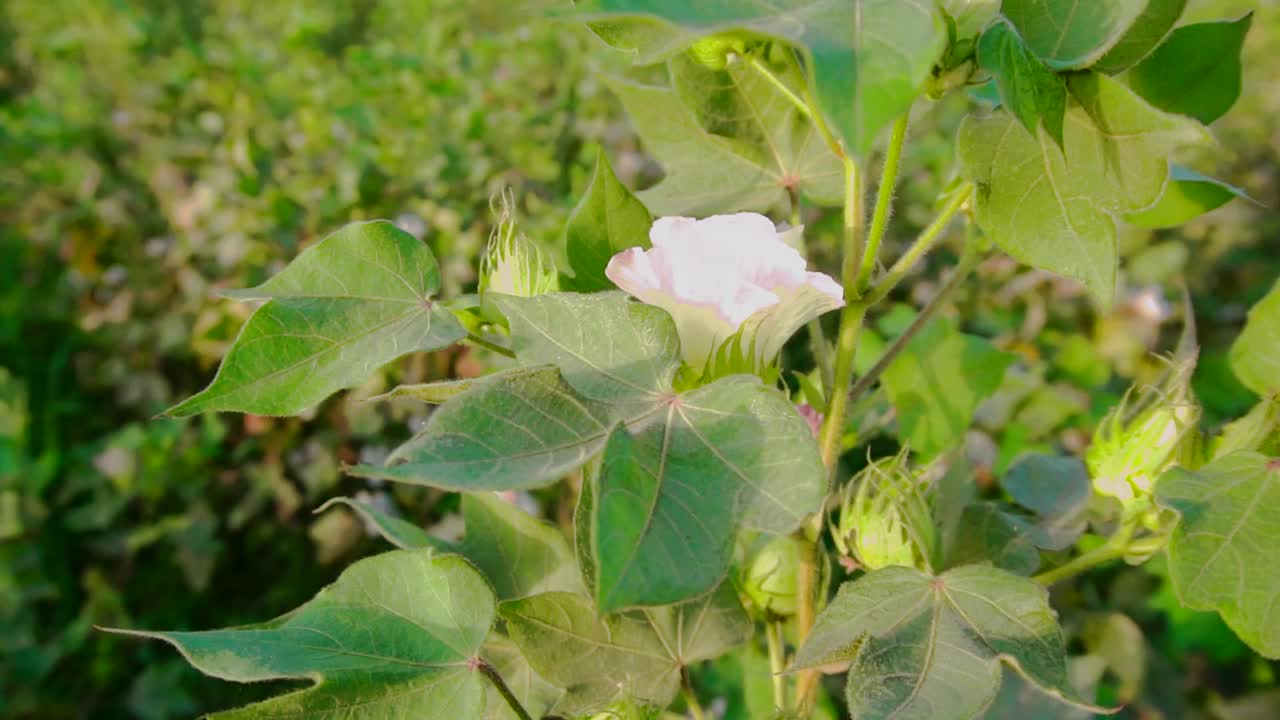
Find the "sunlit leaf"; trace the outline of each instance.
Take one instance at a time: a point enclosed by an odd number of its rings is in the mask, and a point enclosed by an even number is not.
[[[1179,27],[1143,61],[1131,69],[1128,75],[1129,85],[1150,104],[1165,111],[1191,116],[1207,124],[1226,114],[1238,98],[1242,83],[1241,50],[1252,20],[1251,13],[1235,21],[1200,23]]]
[[[1232,369],[1243,384],[1258,395],[1265,397],[1280,394],[1280,281],[1269,293],[1250,309],[1244,329],[1231,347],[1230,358]]]
[[[1187,0],[1147,0],[1144,9],[1118,43],[1097,62],[1093,65],[1093,69],[1111,74],[1116,74],[1134,65],[1143,59],[1165,40],[1182,14],[1187,4]]]
[[[1220,207],[1234,198],[1248,198],[1243,190],[1179,165],[1173,165],[1170,170],[1169,182],[1159,200],[1151,207],[1138,212],[1124,215],[1124,220],[1131,224],[1147,228],[1157,228],[1174,227]]]
[[[573,289],[583,292],[611,289],[615,285],[603,274],[612,255],[631,247],[649,247],[648,233],[653,219],[645,206],[617,179],[602,147],[598,152],[594,171],[587,188],[578,204],[570,215],[565,228],[565,246],[568,263],[574,274],[571,283]]]
[[[1088,68],[1118,44],[1146,8],[1148,0],[1003,0],[1001,12],[1014,23],[1033,52],[1053,68],[1062,70]]]

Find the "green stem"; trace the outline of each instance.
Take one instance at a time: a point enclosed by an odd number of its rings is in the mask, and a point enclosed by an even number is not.
[[[891,135],[877,192],[877,197],[867,238],[866,251],[862,258],[860,271],[856,283],[859,295],[866,289],[878,258],[880,246],[887,229],[900,162],[908,125],[909,112],[904,112],[894,124]]]
[[[783,710],[787,707],[785,669],[785,662],[782,633],[783,629],[782,623],[775,621],[768,621],[766,628],[766,638],[769,657],[775,707],[779,710]]]
[[[952,296],[980,261],[981,255],[976,244],[971,242],[966,248],[951,277],[919,312],[908,327],[890,345],[870,370],[857,380],[849,392],[850,398],[855,400],[863,395],[876,381],[893,361],[925,326],[932,317]]]
[[[790,101],[801,113],[804,117],[812,119],[814,110],[775,74],[769,68],[762,59],[754,55],[749,55],[746,59],[747,63]]]
[[[1136,529],[1136,524],[1126,524],[1104,544],[1071,560],[1062,565],[1034,576],[1033,580],[1047,587],[1085,572],[1095,567],[1124,557],[1129,550],[1131,540]]]
[[[682,693],[689,710],[694,720],[705,720],[705,714],[698,700],[689,675],[687,667],[682,667],[680,672],[681,680]]]
[[[515,714],[521,720],[532,720],[531,716],[523,707],[494,667],[484,660],[479,660],[478,670],[491,683]]]
[[[881,301],[891,293],[910,271],[932,248],[950,222],[965,206],[972,195],[973,184],[967,183],[952,195],[938,215],[922,232],[907,250],[872,288],[866,297],[866,303],[871,306]]]
[[[468,332],[465,340],[474,345],[478,346],[509,358],[516,358],[516,354],[511,350],[497,344],[484,339],[474,333]]]

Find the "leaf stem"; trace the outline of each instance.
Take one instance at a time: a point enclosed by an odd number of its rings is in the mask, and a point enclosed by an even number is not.
[[[882,240],[887,229],[902,151],[906,135],[910,112],[904,112],[894,124],[886,154],[877,192],[877,197],[867,238],[866,250],[863,256],[856,285],[859,295],[866,289],[877,261]]]
[[[1082,554],[1064,564],[1034,576],[1033,580],[1047,587],[1085,572],[1099,565],[1124,557],[1129,551],[1132,538],[1136,530],[1136,522],[1131,522],[1126,524],[1102,545],[1088,552]]]
[[[755,55],[747,55],[746,62],[791,102],[801,113],[804,117],[812,119],[814,110],[776,75],[769,68],[762,59]]]
[[[781,623],[772,620],[767,623],[766,630],[766,638],[768,650],[775,708],[779,710],[786,710],[787,704],[786,679],[783,674],[785,670],[785,661],[782,636],[783,628]]]
[[[965,251],[950,278],[918,313],[908,327],[889,346],[871,369],[858,379],[849,392],[850,398],[856,400],[868,390],[936,313],[950,298],[980,261],[981,256],[976,243],[971,242],[966,246]]]
[[[516,358],[516,354],[512,350],[487,340],[469,331],[465,339],[465,341],[509,358]]]
[[[838,459],[847,405],[847,395],[852,379],[857,342],[868,305],[857,298],[855,285],[859,269],[865,219],[863,209],[864,190],[860,173],[853,161],[845,159],[846,194],[844,216],[844,229],[845,241],[842,280],[847,303],[841,313],[836,345],[836,354],[833,371],[832,385],[828,389],[828,405],[825,420],[820,435],[820,446],[822,458],[829,472],[833,473]]]
[[[494,667],[480,658],[477,668],[495,688],[515,714],[521,720],[534,720],[514,695],[501,676]]]
[[[866,298],[866,303],[871,306],[881,301],[891,293],[910,271],[932,248],[952,219],[965,207],[972,195],[973,187],[972,182],[966,184],[953,193],[938,215],[921,233],[908,249],[871,289]]]
[[[681,667],[680,671],[682,692],[684,698],[690,712],[694,720],[705,720],[705,714],[696,696],[687,667]]]

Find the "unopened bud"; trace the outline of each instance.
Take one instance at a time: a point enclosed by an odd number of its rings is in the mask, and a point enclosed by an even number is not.
[[[936,537],[924,485],[906,466],[906,451],[894,457],[878,460],[860,472],[847,487],[833,535],[838,549],[869,570],[898,565],[928,570]]]
[[[741,587],[752,604],[759,610],[783,617],[793,615],[798,607],[798,573],[804,549],[800,541],[789,536],[779,536],[769,540],[759,547],[750,559]]]
[[[481,260],[479,290],[482,296],[489,292],[494,292],[522,297],[529,297],[557,291],[559,287],[558,275],[553,264],[536,244],[516,232],[513,207],[513,198],[505,191],[494,203],[494,211],[497,221],[484,254]]]

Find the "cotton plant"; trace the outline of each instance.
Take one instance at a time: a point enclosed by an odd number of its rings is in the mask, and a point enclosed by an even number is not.
[[[478,297],[442,297],[440,265],[427,245],[386,222],[353,223],[312,245],[266,283],[230,296],[259,303],[207,389],[169,410],[174,417],[215,411],[297,416],[404,356],[462,345],[495,370],[480,377],[405,387],[387,394],[433,405],[427,425],[381,463],[347,467],[349,475],[460,493],[464,538],[447,541],[357,499],[335,501],[359,513],[397,549],[358,561],[304,606],[258,626],[195,632],[119,630],[172,643],[199,670],[227,681],[306,680],[309,685],[216,717],[415,718],[718,717],[698,679],[702,663],[734,654],[746,685],[768,689],[763,717],[809,718],[830,702],[822,674],[847,675],[843,701],[850,717],[964,719],[987,714],[1007,676],[1038,687],[1047,703],[1105,713],[1068,672],[1068,644],[1045,588],[1107,563],[1166,555],[1173,585],[1186,607],[1216,611],[1262,656],[1280,657],[1280,625],[1268,608],[1280,589],[1280,564],[1266,549],[1280,488],[1275,442],[1280,289],[1256,306],[1230,360],[1242,381],[1262,398],[1258,408],[1206,443],[1189,382],[1193,353],[1135,415],[1125,404],[1105,422],[1089,454],[1021,456],[982,500],[962,449],[979,405],[999,390],[1016,356],[971,332],[952,300],[981,261],[998,253],[1078,282],[1103,309],[1118,295],[1117,226],[1172,227],[1233,199],[1235,189],[1168,160],[1180,148],[1208,141],[1207,125],[1231,107],[1240,74],[1237,52],[1250,20],[1177,25],[1180,3],[1097,0],[1088,14],[1073,0],[851,0],[844,2],[581,0],[557,22],[580,22],[640,65],[666,65],[665,84],[606,78],[665,177],[642,191],[624,186],[603,152],[553,254],[521,236],[507,200],[481,264]],[[956,132],[956,165],[931,222],[903,249],[886,242],[913,110],[950,95],[965,95],[973,108]],[[565,482],[577,503],[570,529],[540,521],[503,498]],[[944,258],[931,297],[885,330],[904,278],[927,270],[929,256]],[[899,450],[877,458],[857,408],[871,401],[889,409],[879,426]],[[1214,74],[1200,72],[1198,44],[1208,36],[1229,49]],[[799,222],[825,206],[841,218],[838,241]]]

